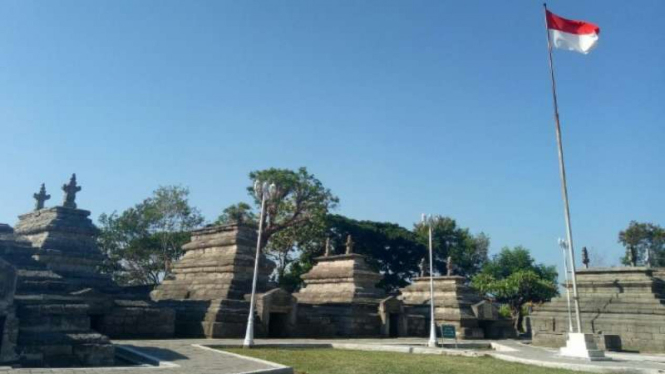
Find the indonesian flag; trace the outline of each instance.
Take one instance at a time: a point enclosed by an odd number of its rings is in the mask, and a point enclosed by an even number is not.
[[[579,52],[585,54],[589,53],[596,45],[599,37],[600,30],[598,26],[592,23],[582,21],[570,20],[560,17],[546,9],[546,18],[550,41],[554,47],[567,50]]]

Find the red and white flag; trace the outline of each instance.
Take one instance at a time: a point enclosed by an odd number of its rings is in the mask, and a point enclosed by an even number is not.
[[[586,54],[594,48],[598,42],[600,30],[598,26],[592,23],[583,21],[569,20],[558,16],[546,9],[546,18],[550,41],[554,47],[567,50],[574,51]]]

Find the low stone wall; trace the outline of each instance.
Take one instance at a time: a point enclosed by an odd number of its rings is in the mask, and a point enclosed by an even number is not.
[[[293,335],[296,337],[328,338],[337,337],[378,337],[382,336],[382,323],[381,318],[378,312],[378,304],[298,304],[297,317],[297,325]]]
[[[109,312],[92,319],[93,329],[113,339],[133,339],[137,338],[146,339],[155,339],[170,338],[174,336],[174,332],[175,312],[169,308],[158,307],[144,301],[122,300],[116,300],[113,307]]]
[[[598,344],[602,347],[607,336],[615,347],[619,340],[623,349],[650,352],[665,352],[665,283],[659,278],[654,276],[654,269],[632,267],[634,268],[607,268],[587,269],[578,271],[577,280],[583,332],[596,334]],[[565,291],[561,296],[536,308],[531,316],[534,344],[546,346],[561,346],[565,344],[566,334],[569,328]]]

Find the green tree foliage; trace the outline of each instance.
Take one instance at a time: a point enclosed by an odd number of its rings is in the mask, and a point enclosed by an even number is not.
[[[162,278],[170,273],[171,263],[181,257],[183,253],[180,247],[190,239],[190,231],[202,225],[204,219],[196,208],[191,207],[188,200],[189,190],[178,186],[164,186],[154,191],[152,196],[121,213],[102,214],[99,219],[101,230],[99,241],[100,249],[108,257],[103,270],[111,274],[120,284],[133,285],[158,284]]]
[[[409,279],[418,275],[419,270],[418,265],[420,261],[427,253],[426,247],[417,241],[416,235],[412,231],[393,223],[355,220],[339,215],[329,215],[327,221],[327,230],[334,253],[340,254],[344,253],[347,236],[351,234],[354,244],[354,252],[368,256],[368,263],[385,276],[379,285],[390,292],[407,285]]]
[[[622,259],[623,265],[645,265],[660,266],[665,266],[665,229],[653,223],[640,223],[635,221],[631,221],[627,229],[620,232],[618,240],[626,249],[626,254]],[[631,251],[635,251],[636,263],[631,264]]]
[[[494,298],[499,302],[509,306],[516,328],[520,328],[523,316],[523,306],[528,302],[538,303],[548,301],[558,295],[557,282],[558,275],[555,267],[535,263],[528,250],[519,246],[513,249],[503,248],[501,252],[490,260],[483,268],[481,272],[472,278],[471,285],[480,292]]]
[[[252,206],[244,202],[241,202],[230,206],[224,209],[223,213],[220,215],[215,223],[218,224],[243,223],[245,224],[256,225],[258,220],[257,216],[253,210]]]
[[[325,218],[329,211],[335,209],[339,201],[330,190],[324,187],[321,181],[311,174],[304,167],[297,170],[279,169],[274,168],[250,172],[251,184],[247,189],[254,202],[253,209],[249,204],[239,203],[226,208],[216,223],[226,223],[239,220],[252,224],[258,224],[261,201],[256,198],[253,187],[255,181],[274,183],[277,187],[277,194],[266,203],[266,215],[263,228],[262,245],[266,255],[277,263],[276,272],[276,277],[279,283],[287,288],[293,288],[293,276],[290,280],[285,278],[286,269],[297,257],[298,253],[311,251],[313,247],[320,246],[325,237]]]
[[[437,216],[433,228],[434,269],[442,274],[446,274],[447,270],[447,259],[450,255],[452,259],[454,274],[469,277],[474,275],[479,272],[482,267],[488,260],[489,237],[483,233],[473,236],[468,229],[459,227],[453,218]],[[428,246],[428,226],[421,222],[414,224],[414,231],[419,242],[424,246]]]
[[[408,279],[418,274],[418,263],[427,251],[416,239],[414,233],[396,224],[370,221],[359,221],[339,215],[327,215],[325,222],[325,231],[324,236],[314,242],[301,252],[298,260],[294,262],[285,275],[285,281],[292,290],[301,285],[300,276],[310,270],[314,264],[314,258],[323,255],[325,247],[325,238],[330,238],[331,254],[345,254],[347,236],[351,234],[354,244],[354,253],[362,254],[368,256],[367,260],[370,266],[383,273],[384,278],[379,285],[389,291],[393,291],[408,284]]]

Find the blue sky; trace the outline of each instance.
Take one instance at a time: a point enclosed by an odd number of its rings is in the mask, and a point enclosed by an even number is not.
[[[228,205],[246,199],[247,172],[268,167],[294,168],[306,166],[341,198],[340,213],[354,218],[396,222],[410,228],[423,212],[452,216],[473,232],[484,232],[491,237],[493,253],[505,246],[523,245],[531,249],[540,262],[561,264],[556,238],[565,236],[541,2],[517,0],[497,2],[475,1],[80,1],[36,2],[23,0],[0,2],[0,156],[2,171],[0,222],[15,224],[17,216],[33,208],[32,195],[44,181],[53,197],[49,204],[61,203],[60,187],[74,171],[83,187],[78,206],[91,210],[96,219],[101,213],[124,209],[146,198],[158,185],[181,184],[190,187],[192,203],[211,221]],[[616,234],[632,220],[665,223],[664,189],[665,41],[662,25],[665,1],[557,1],[549,3],[551,10],[565,17],[590,20],[601,26],[600,46],[588,56],[557,50],[555,54],[574,234],[577,247],[586,246],[609,266],[623,253]]]

